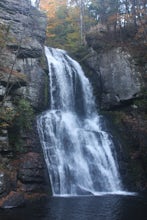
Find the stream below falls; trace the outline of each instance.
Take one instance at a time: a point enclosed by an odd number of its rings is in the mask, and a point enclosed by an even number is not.
[[[104,195],[102,196],[93,196],[71,197],[52,197],[45,201],[39,201],[36,203],[32,203],[28,204],[24,207],[20,208],[5,210],[0,210],[0,220],[147,220],[147,196],[136,195],[134,196],[112,195]]]

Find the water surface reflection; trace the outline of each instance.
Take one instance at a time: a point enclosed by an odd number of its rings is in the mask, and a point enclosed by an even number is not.
[[[60,197],[50,198],[48,201],[38,202],[34,204],[29,204],[23,208],[19,208],[11,210],[0,210],[0,220],[147,220],[147,201],[145,197],[137,196],[124,196],[104,195],[106,196],[88,197],[76,197],[64,198]]]

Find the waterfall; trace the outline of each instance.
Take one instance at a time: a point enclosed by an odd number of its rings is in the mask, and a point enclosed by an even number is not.
[[[31,0],[31,5],[34,7],[39,7],[39,1],[41,0]]]
[[[97,113],[91,86],[88,80],[85,76],[80,66],[76,61],[69,57],[65,51],[46,47],[45,51],[48,62],[49,72],[49,83],[50,105],[50,109],[39,116],[37,121],[39,134],[51,183],[53,195],[86,195],[91,194],[95,195],[100,192],[111,193],[121,191],[121,183],[114,146],[110,136],[102,127],[103,119]]]

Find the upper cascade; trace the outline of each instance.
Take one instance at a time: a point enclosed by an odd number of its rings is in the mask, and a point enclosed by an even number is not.
[[[122,188],[114,146],[111,137],[103,128],[103,118],[97,114],[91,86],[82,69],[78,63],[70,57],[63,50],[50,48],[45,47],[45,51],[48,62],[49,74],[50,109],[38,117],[38,129],[43,150],[50,178],[53,194],[54,195],[86,195],[91,194],[95,195],[101,192],[113,193],[120,192]]]
[[[39,7],[39,1],[41,0],[31,0],[31,5],[35,7]]]

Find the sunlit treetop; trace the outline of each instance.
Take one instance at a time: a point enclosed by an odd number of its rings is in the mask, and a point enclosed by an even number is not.
[[[67,0],[40,0],[40,9],[45,11],[47,15],[48,18],[54,18],[56,14],[56,10],[57,11],[59,7],[64,6],[68,5],[67,4]]]

